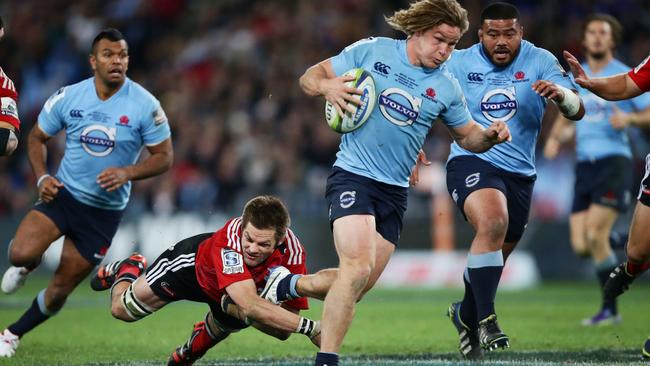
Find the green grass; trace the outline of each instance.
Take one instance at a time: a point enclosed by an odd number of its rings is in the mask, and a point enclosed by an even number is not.
[[[622,298],[619,306],[624,318],[623,324],[615,327],[584,328],[578,322],[597,311],[599,294],[594,284],[568,284],[554,283],[527,291],[498,293],[497,304],[501,326],[511,338],[511,350],[492,352],[481,365],[649,365],[640,360],[640,346],[649,334],[650,314],[648,303],[649,286],[637,286]],[[163,365],[171,351],[186,340],[195,321],[202,319],[207,309],[206,305],[183,302],[171,305],[140,322],[128,324],[113,319],[109,314],[108,293],[93,293],[84,282],[68,301],[66,307],[56,316],[25,336],[14,359],[0,360],[0,365]],[[449,303],[462,295],[458,290],[427,291],[426,290],[374,290],[358,305],[356,317],[344,343],[342,351],[345,365],[469,365],[477,363],[462,362],[457,353],[457,334],[444,314]],[[304,336],[294,335],[284,343],[250,329],[231,336],[208,353],[198,365],[311,365],[316,349]],[[11,296],[0,295],[0,321],[4,327],[19,317],[46,282],[44,278],[31,278],[24,289]],[[321,302],[313,301],[308,316],[320,319]]]

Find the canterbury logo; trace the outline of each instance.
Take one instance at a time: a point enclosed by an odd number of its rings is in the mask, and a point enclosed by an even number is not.
[[[75,118],[82,118],[82,112],[81,110],[73,109],[74,110],[70,110],[70,117]]]
[[[388,75],[391,68],[387,65],[380,62],[375,62],[373,67],[374,67],[375,70],[385,75]]]
[[[470,81],[478,82],[482,82],[483,80],[483,74],[481,73],[476,72],[472,72],[467,74],[467,79]]]

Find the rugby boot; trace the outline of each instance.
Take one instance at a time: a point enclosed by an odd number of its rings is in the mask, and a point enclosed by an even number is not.
[[[605,308],[590,318],[583,319],[581,323],[584,326],[607,326],[616,325],[622,322],[622,317],[618,314],[613,313],[611,309]]]
[[[110,288],[121,279],[133,281],[143,273],[146,268],[147,264],[146,258],[138,253],[133,253],[131,256],[123,260],[110,263],[99,267],[96,273],[91,280],[91,288],[96,291],[102,291]]]
[[[481,346],[484,350],[491,351],[500,348],[509,348],[509,337],[503,333],[498,324],[496,315],[492,314],[479,322],[479,326],[478,333]]]
[[[462,356],[467,359],[477,359],[481,358],[483,354],[479,340],[477,329],[472,329],[464,323],[460,317],[460,312],[461,302],[456,302],[449,305],[447,315],[456,329],[459,335],[459,350]]]

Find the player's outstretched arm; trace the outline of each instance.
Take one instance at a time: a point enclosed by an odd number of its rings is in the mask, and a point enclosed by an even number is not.
[[[300,333],[306,335],[311,339],[313,339],[320,334],[320,323],[300,316],[270,302],[258,296],[255,284],[251,278],[243,281],[236,282],[226,287],[226,291],[228,295],[237,306],[239,310],[239,318],[256,322],[283,332]]]
[[[173,153],[171,137],[158,144],[146,148],[151,155],[137,164],[125,167],[110,167],[101,172],[97,177],[97,183],[109,192],[116,190],[129,181],[143,179],[161,174],[166,171],[171,167],[173,160]]]
[[[569,65],[575,81],[580,86],[587,89],[606,100],[619,100],[628,99],[639,95],[643,92],[630,77],[627,73],[620,74],[608,77],[600,78],[589,78],[577,59],[568,51],[564,51],[564,56]]]
[[[469,122],[459,127],[449,129],[453,139],[463,148],[474,153],[481,153],[486,151],[495,145],[511,140],[511,135],[506,123],[502,121],[497,121],[493,123],[486,129],[471,119]]]
[[[314,96],[322,95],[328,101],[334,105],[339,115],[343,115],[343,108],[351,113],[355,113],[355,107],[347,103],[352,103],[356,105],[360,104],[360,97],[354,95],[363,95],[361,90],[347,86],[345,82],[354,80],[354,76],[349,75],[337,77],[332,67],[330,59],[328,59],[317,64],[311,67],[300,77],[299,82],[301,88],[307,95]]]

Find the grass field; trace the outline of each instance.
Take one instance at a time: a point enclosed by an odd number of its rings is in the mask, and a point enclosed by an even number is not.
[[[499,293],[497,303],[501,326],[511,338],[511,349],[490,354],[480,363],[462,362],[456,350],[457,335],[448,319],[444,316],[448,303],[459,298],[462,293],[458,290],[427,291],[421,290],[374,290],[359,304],[353,325],[345,340],[343,365],[650,365],[640,359],[641,344],[649,334],[650,316],[649,298],[650,285],[636,286],[621,299],[620,310],[625,320],[617,327],[584,328],[579,323],[580,319],[594,313],[597,307],[598,293],[594,285],[553,283],[528,291]],[[137,323],[122,323],[110,317],[107,293],[93,293],[84,282],[59,314],[23,338],[16,357],[0,361],[0,365],[163,365],[171,351],[186,340],[195,321],[202,319],[208,307],[187,302],[174,304]],[[249,329],[233,335],[210,351],[197,365],[311,365],[316,349],[304,336],[295,335],[284,343]],[[0,321],[3,327],[20,316],[36,294],[46,283],[44,278],[30,278],[25,288],[10,296],[0,295]],[[308,315],[313,318],[320,318],[321,303],[314,300]]]

